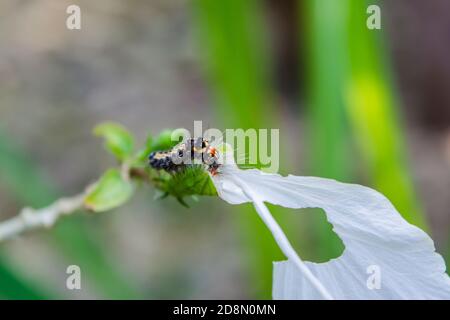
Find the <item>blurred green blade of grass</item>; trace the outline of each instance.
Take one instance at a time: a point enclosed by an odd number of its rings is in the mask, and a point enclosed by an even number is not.
[[[257,37],[261,32],[258,26],[258,5],[254,0],[242,1],[238,0],[222,1],[196,0],[195,5],[195,10],[198,26],[199,37],[206,68],[206,73],[210,78],[215,93],[216,111],[223,124],[228,127],[257,128],[266,122],[269,110],[267,85],[264,73],[264,65],[263,58],[259,51],[264,52]],[[246,245],[248,269],[251,276],[251,284],[255,291],[250,293],[264,299],[270,297],[272,266],[273,257],[279,255],[278,250],[258,217],[248,205],[239,210],[238,226],[242,232],[242,237]]]
[[[29,172],[23,161],[17,161],[16,152],[10,145],[3,136],[0,136],[0,179],[2,186],[8,187],[14,195],[20,194],[25,203],[30,203],[34,199],[44,199],[48,196],[45,191],[46,187],[33,189],[33,185],[37,185],[40,179],[35,172]],[[6,299],[39,299],[52,298],[52,294],[45,293],[43,289],[37,289],[36,284],[25,280],[1,257],[3,255],[0,251],[0,296]],[[41,206],[46,202],[35,202]]]
[[[299,21],[301,30],[306,30],[306,50],[307,96],[306,121],[309,163],[310,168],[315,175],[346,181],[351,176],[348,140],[349,131],[345,116],[345,110],[341,84],[346,81],[347,63],[347,48],[345,24],[346,1],[311,0],[306,2],[299,2],[300,17],[303,17]],[[324,219],[320,219],[319,215],[313,215],[311,225],[315,232],[315,258],[322,261],[327,258],[339,256],[342,251],[342,243],[334,234],[329,231],[329,227]]]
[[[366,27],[367,16],[366,9],[371,4],[378,4],[383,12],[382,3],[375,1],[358,1],[352,0],[350,4],[348,16],[348,35],[350,66],[349,78],[345,83],[344,91],[347,100],[346,104],[349,120],[352,125],[354,135],[357,139],[365,161],[369,177],[373,182],[376,189],[388,197],[406,220],[424,229],[428,229],[427,223],[413,185],[410,169],[408,165],[403,124],[400,120],[399,109],[399,103],[395,88],[385,42],[383,38],[386,25],[382,19],[382,30],[371,30]]]
[[[415,193],[406,158],[406,151],[401,122],[397,113],[398,103],[384,44],[381,31],[369,30],[366,25],[367,7],[375,1],[346,0],[333,2],[324,0],[310,0],[304,5],[308,45],[309,79],[310,91],[309,124],[312,146],[311,158],[316,174],[345,180],[355,173],[350,170],[358,166],[358,156],[352,155],[346,143],[349,130],[358,144],[366,176],[374,187],[387,196],[406,219],[413,224],[426,229],[426,222]]]
[[[95,288],[107,298],[134,298],[139,296],[130,286],[125,277],[114,267],[113,262],[108,259],[105,254],[106,249],[98,244],[100,240],[93,229],[89,229],[88,222],[82,217],[73,217],[61,220],[51,232],[50,240],[53,246],[59,248],[71,264],[79,265],[86,279],[95,284]],[[11,193],[15,198],[25,205],[35,207],[41,207],[47,205],[56,199],[58,193],[40,173],[38,168],[16,147],[4,136],[0,134],[0,175],[2,183]]]
[[[233,0],[221,1],[195,0],[194,5],[195,18],[197,23],[197,30],[205,71],[214,93],[215,103],[215,111],[221,122],[227,128],[272,128],[278,125],[277,117],[273,110],[274,96],[269,79],[270,69],[270,63],[266,44],[268,31],[264,28],[262,18],[263,2],[251,0]],[[272,236],[251,206],[247,205],[239,208],[237,227],[240,231],[245,247],[249,273],[251,277],[251,295],[260,298],[270,298],[272,282],[272,261],[284,259]],[[288,215],[283,208],[278,207],[273,209],[278,221],[286,228],[295,228],[294,216]]]
[[[198,33],[202,46],[207,74],[213,84],[216,94],[218,115],[223,119],[223,123],[227,125],[240,125],[244,128],[258,128],[267,123],[271,116],[270,107],[272,97],[268,90],[268,75],[266,49],[263,44],[264,30],[261,19],[261,2],[253,0],[242,1],[238,0],[219,1],[201,0],[194,0],[195,16],[198,23]],[[238,115],[240,119],[237,124],[236,120]]]
[[[30,283],[23,279],[12,270],[8,263],[4,262],[0,256],[0,299],[13,299],[17,300],[22,299],[31,300],[44,299],[48,299],[53,297],[47,293],[43,293],[42,289],[37,289],[35,285]]]

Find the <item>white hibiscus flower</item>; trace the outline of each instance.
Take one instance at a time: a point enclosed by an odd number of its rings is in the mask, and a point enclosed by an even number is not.
[[[450,278],[445,272],[445,264],[443,258],[436,252],[432,239],[423,231],[405,221],[392,205],[389,200],[375,190],[359,185],[342,183],[334,180],[315,177],[284,176],[264,173],[256,169],[240,170],[234,162],[232,152],[223,152],[232,149],[222,146],[222,164],[219,172],[211,177],[220,197],[231,205],[252,202],[256,210],[273,235],[276,241],[288,260],[274,263],[273,298],[278,299],[450,299]],[[328,221],[333,225],[333,229],[343,241],[345,249],[341,256],[325,263],[303,262],[296,253],[283,232],[266,207],[265,202],[296,209],[303,208],[322,208],[326,213]],[[373,266],[377,267],[379,286],[375,288],[368,283],[370,276],[367,272]]]

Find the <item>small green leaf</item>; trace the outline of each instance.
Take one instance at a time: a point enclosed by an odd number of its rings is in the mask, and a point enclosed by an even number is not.
[[[134,142],[133,136],[121,125],[117,123],[111,122],[105,122],[95,127],[94,132],[95,135],[103,137],[105,140],[105,147],[120,160],[123,160],[130,156],[133,150]]]
[[[153,139],[151,135],[149,135],[146,140],[145,147],[136,153],[135,162],[136,165],[139,165],[139,163],[142,163],[146,161],[151,151],[152,151]]]
[[[163,151],[171,149],[181,141],[173,141],[172,138],[172,134],[173,130],[166,129],[161,132],[154,140],[151,144],[151,145],[150,151]]]
[[[119,170],[115,169],[111,169],[106,172],[95,186],[93,191],[88,194],[85,199],[84,204],[86,208],[95,212],[101,212],[113,209],[125,203],[131,196],[133,192],[133,186],[131,182],[124,180]]]
[[[152,181],[159,190],[173,196],[178,199],[181,199],[187,196],[197,195],[198,196],[216,196],[217,192],[208,174],[201,165],[186,167],[185,169],[175,173],[168,173],[162,170],[158,171],[153,170],[150,172]]]

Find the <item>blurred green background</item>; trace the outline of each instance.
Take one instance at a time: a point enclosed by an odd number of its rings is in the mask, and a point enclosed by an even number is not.
[[[26,1],[0,0],[0,220],[13,216],[24,206],[44,207],[59,196],[76,194],[114,163],[91,133],[96,123],[109,119],[123,123],[143,141],[148,133],[156,134],[167,127],[193,128],[193,120],[203,120],[204,126],[215,128],[280,128],[281,174],[315,175],[368,185],[384,193],[407,220],[431,233],[438,251],[450,262],[450,92],[450,43],[446,41],[450,27],[450,2],[445,0],[341,1],[313,0],[238,0],[68,1],[46,0]],[[53,230],[31,233],[0,244],[0,299],[79,298],[270,298],[272,262],[284,258],[251,206],[230,206],[218,199],[206,198],[186,209],[173,200],[155,201],[151,187],[143,187],[127,206],[101,215],[80,214],[63,219]],[[273,207],[274,214],[303,258],[323,262],[340,255],[344,248],[319,209],[299,212]],[[78,3],[82,12],[82,30],[70,31],[65,28],[66,7]],[[82,273],[82,290],[66,290],[67,265],[80,265]],[[368,4],[380,5],[382,30],[369,30],[366,26]]]

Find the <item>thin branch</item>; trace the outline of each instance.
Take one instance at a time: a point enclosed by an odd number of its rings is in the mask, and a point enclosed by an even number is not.
[[[65,215],[69,215],[83,208],[83,204],[86,192],[72,197],[64,198],[58,200],[49,206],[41,209],[23,208],[18,215],[5,221],[0,224],[0,242],[7,240],[27,231],[32,230],[52,227],[59,218]]]
[[[90,193],[97,182],[90,185],[81,193],[72,197],[62,198],[56,201],[52,204],[46,207],[39,209],[35,209],[26,207],[21,210],[18,215],[2,222],[0,222],[0,242],[13,238],[27,231],[46,228],[50,228],[63,216],[72,214],[79,210],[85,209],[84,204],[85,197]],[[120,169],[122,176],[125,180],[130,180],[130,174],[133,170],[127,160],[123,162]]]
[[[233,178],[242,189],[246,196],[252,201],[255,208],[261,218],[271,232],[275,240],[284,254],[290,261],[294,263],[299,270],[311,284],[321,295],[324,299],[333,300],[333,298],[326,288],[323,285],[314,275],[300,258],[292,246],[281,228],[273,217],[263,201],[251,191],[244,181],[236,177]]]

